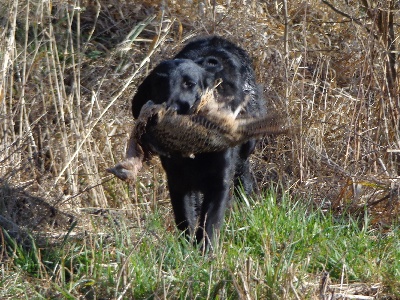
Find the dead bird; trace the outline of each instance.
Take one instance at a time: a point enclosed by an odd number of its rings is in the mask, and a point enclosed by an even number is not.
[[[195,157],[196,153],[217,152],[243,143],[249,140],[267,135],[273,135],[284,134],[288,132],[288,128],[281,117],[277,114],[267,114],[266,116],[242,118],[238,117],[241,110],[246,105],[246,101],[234,111],[226,107],[224,101],[218,102],[217,97],[212,89],[205,91],[200,100],[191,110],[190,114],[182,115],[167,107],[166,103],[158,104],[148,101],[142,108],[129,141],[126,159],[114,167],[106,170],[123,180],[133,180],[142,166],[142,162],[151,158],[154,154],[166,156],[178,154],[184,157]]]
[[[207,90],[201,98],[200,102],[194,110],[193,114],[185,115],[179,115],[173,110],[167,108],[165,104],[154,104],[149,101],[143,107],[134,133],[138,142],[145,148],[154,153],[166,156],[177,153],[185,157],[192,157],[199,153],[222,151],[230,147],[233,147],[254,138],[258,138],[265,135],[274,135],[287,133],[288,129],[282,121],[280,117],[275,114],[256,118],[238,118],[241,107],[233,112],[225,107],[224,104],[216,101],[212,90]]]

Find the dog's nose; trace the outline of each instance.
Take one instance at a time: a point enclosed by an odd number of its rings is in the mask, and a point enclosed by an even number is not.
[[[188,102],[180,101],[168,101],[167,104],[167,108],[175,111],[179,114],[184,114],[188,113],[190,109],[190,105]]]

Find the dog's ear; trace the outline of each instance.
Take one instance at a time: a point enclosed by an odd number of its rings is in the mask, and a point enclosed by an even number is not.
[[[138,118],[142,107],[147,101],[151,100],[155,103],[158,104],[162,103],[165,99],[165,95],[168,95],[170,93],[169,82],[170,71],[174,66],[174,61],[163,61],[155,68],[151,72],[143,81],[139,86],[137,91],[132,100],[132,111],[134,118]]]
[[[194,61],[199,65],[206,71],[206,75],[204,79],[203,80],[203,88],[208,88],[214,86],[216,78],[216,74],[219,72],[223,70],[223,66],[219,59],[213,56],[206,56],[208,57],[203,57],[196,60]]]
[[[196,63],[200,65],[207,71],[214,74],[223,70],[223,66],[219,59],[213,56],[208,56],[208,57],[197,59],[199,60],[195,60]]]

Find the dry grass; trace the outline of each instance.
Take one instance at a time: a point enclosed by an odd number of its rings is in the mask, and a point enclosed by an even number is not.
[[[386,229],[399,220],[400,168],[400,91],[398,66],[392,62],[398,56],[400,28],[400,13],[393,1],[376,2],[352,1],[326,2],[276,1],[263,3],[256,1],[138,1],[99,1],[5,1],[0,4],[0,143],[0,202],[2,226],[18,233],[23,226],[31,230],[54,231],[64,227],[70,213],[83,220],[88,212],[111,208],[121,210],[139,224],[144,214],[168,202],[164,176],[157,160],[142,173],[135,186],[127,186],[104,171],[122,158],[133,121],[130,110],[130,102],[137,86],[148,72],[161,60],[170,57],[179,50],[183,42],[196,35],[213,33],[224,36],[246,49],[253,58],[258,81],[262,84],[267,107],[285,112],[290,122],[300,126],[302,134],[263,140],[252,159],[260,188],[267,188],[272,180],[299,198],[312,198],[316,204],[323,205],[340,213],[345,210],[357,215],[366,207],[372,213],[372,225]],[[91,224],[79,223],[90,231]],[[28,217],[33,223],[20,222]]]
[[[379,213],[387,211],[377,222],[387,222],[398,213],[399,181],[399,88],[397,80],[390,87],[386,74],[388,56],[383,43],[382,27],[374,26],[372,18],[363,12],[361,3],[353,3],[342,12],[357,19],[354,23],[325,4],[289,2],[286,12],[280,3],[263,4],[258,2],[209,5],[189,2],[164,4],[144,1],[136,6],[129,2],[86,2],[71,4],[56,1],[49,6],[43,3],[10,1],[1,7],[3,28],[1,48],[2,57],[1,106],[1,175],[4,181],[17,187],[24,186],[31,194],[39,196],[55,207],[70,210],[86,207],[114,207],[132,209],[132,196],[157,201],[166,198],[165,188],[159,166],[145,174],[133,191],[109,176],[103,171],[123,156],[128,133],[131,127],[130,100],[137,85],[151,68],[162,59],[169,57],[179,49],[182,42],[195,35],[213,33],[226,36],[243,47],[252,55],[259,82],[264,86],[266,105],[288,113],[289,121],[301,125],[301,135],[263,142],[254,158],[257,178],[261,187],[266,187],[272,178],[298,194],[313,198],[318,202],[329,202],[334,209],[350,208],[355,210],[366,205]],[[382,3],[376,7],[375,16],[387,11]],[[395,22],[399,16],[398,10],[393,12]],[[154,181],[159,192],[154,192]]]

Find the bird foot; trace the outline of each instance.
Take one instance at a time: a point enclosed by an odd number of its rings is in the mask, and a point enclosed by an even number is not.
[[[106,170],[108,172],[115,175],[115,176],[124,181],[132,181],[136,179],[138,173],[142,166],[142,160],[136,157],[129,157],[131,158],[127,158],[123,161],[117,164],[113,167]]]

